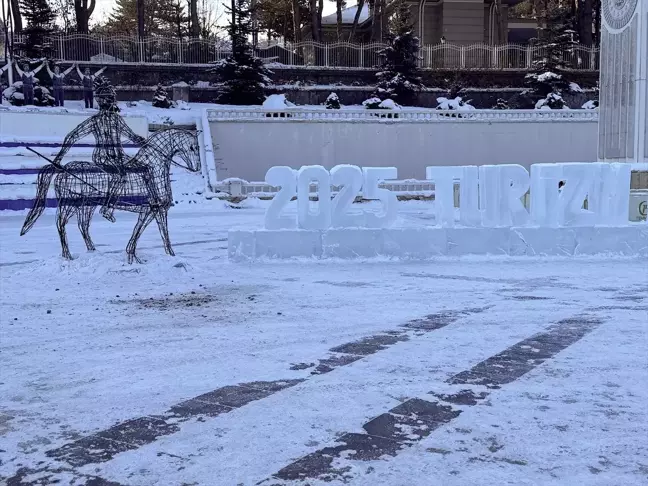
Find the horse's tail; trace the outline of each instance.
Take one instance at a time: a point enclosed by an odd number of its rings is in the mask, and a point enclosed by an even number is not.
[[[30,230],[44,210],[46,205],[46,201],[47,193],[53,177],[58,171],[57,167],[53,165],[49,165],[42,168],[39,173],[37,180],[37,193],[34,205],[28,214],[21,230],[21,236],[25,234]]]

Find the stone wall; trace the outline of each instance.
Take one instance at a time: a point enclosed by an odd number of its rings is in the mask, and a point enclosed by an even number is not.
[[[200,81],[207,82],[214,82],[215,78],[209,71],[210,67],[202,65],[198,66],[184,65],[148,64],[143,66],[137,65],[110,65],[104,74],[116,85],[133,85],[153,86],[159,83],[169,85],[182,81],[194,85]],[[421,71],[425,86],[445,88],[455,83],[474,88],[510,88],[523,87],[526,71],[516,70],[472,70],[437,69]],[[353,86],[371,85],[375,82],[377,69],[352,69],[281,67],[271,67],[274,74],[272,78],[275,84],[292,84],[296,83],[322,85],[339,84]],[[585,88],[593,88],[598,80],[598,72],[590,71],[574,71],[570,79]],[[95,71],[100,65],[91,68]]]
[[[298,88],[300,87],[278,86],[272,92],[285,94],[288,100],[298,105],[322,105],[331,92],[335,92],[343,105],[359,105],[372,95],[373,89],[369,88],[334,86]],[[509,100],[520,95],[522,89],[513,89],[467,90],[462,95],[465,101],[470,101],[476,108],[490,108],[494,106],[499,98]],[[118,100],[123,101],[151,101],[156,87],[136,86],[117,86]],[[189,102],[213,103],[218,93],[218,87],[189,87]],[[419,101],[415,104],[420,107],[433,108],[437,106],[436,99],[441,96],[447,96],[447,90],[429,90],[419,94]],[[573,108],[579,108],[592,96],[586,92],[578,95],[565,97],[569,105]],[[75,100],[82,100],[82,93],[79,88],[71,87],[66,90],[66,99]]]
[[[349,105],[360,104],[372,95],[376,71],[363,69],[281,68],[273,68],[274,93],[285,93],[290,101],[300,105],[314,105],[323,104],[327,96],[334,91],[339,95],[342,104]],[[169,65],[110,65],[104,73],[117,88],[119,100],[128,101],[151,100],[157,83],[169,86],[182,80],[189,84],[189,102],[214,102],[218,89],[209,85],[215,81],[207,66]],[[422,75],[425,84],[431,88],[421,93],[417,105],[421,107],[436,107],[436,98],[447,95],[449,86],[458,85],[471,87],[462,95],[465,100],[471,100],[476,108],[491,108],[499,98],[507,100],[518,98],[524,85],[525,71],[499,70],[467,70],[463,71],[441,70],[423,70]],[[585,88],[594,87],[599,73],[579,71],[569,78]],[[575,96],[565,96],[570,107],[577,108],[593,96],[583,94]],[[82,99],[80,89],[72,85],[67,91],[68,99]],[[515,106],[521,108],[530,108],[527,102]],[[70,82],[75,83],[76,77],[70,76]],[[93,71],[100,67],[92,66]]]

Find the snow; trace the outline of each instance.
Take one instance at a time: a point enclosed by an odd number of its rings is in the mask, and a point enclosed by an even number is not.
[[[401,106],[399,105],[391,99],[385,99],[380,103],[379,107],[383,109],[397,110],[401,108]]]
[[[270,109],[281,110],[290,107],[294,107],[295,105],[287,100],[285,94],[274,94],[268,96],[262,105],[263,108]]]
[[[542,74],[536,76],[538,82],[547,82],[553,80],[557,80],[562,78],[562,76],[556,73],[549,71]]]
[[[440,97],[436,99],[438,104],[437,109],[441,110],[445,110],[468,111],[475,110],[474,106],[470,105],[470,104],[463,101],[462,97],[458,97],[451,99],[444,97]]]
[[[306,454],[334,444],[341,433],[362,431],[361,425],[411,397],[433,400],[429,392],[446,393],[452,387],[443,381],[560,320],[584,314],[604,320],[600,327],[523,377],[492,392],[484,404],[465,409],[458,418],[393,456],[366,462],[353,460],[348,450],[333,465],[348,472],[348,484],[433,486],[486,485],[644,484],[645,476],[648,364],[645,351],[647,332],[645,314],[647,280],[644,260],[628,258],[454,258],[431,262],[292,262],[246,265],[228,264],[225,243],[228,228],[261,226],[265,204],[234,210],[217,200],[175,206],[170,212],[169,226],[177,257],[165,256],[155,227],[145,231],[140,247],[147,264],[126,266],[122,252],[135,222],[134,215],[118,212],[115,225],[96,217],[91,230],[100,251],[87,255],[73,221],[68,227],[75,261],[61,261],[53,217],[48,211],[25,238],[17,236],[24,216],[0,214],[0,283],[2,287],[2,378],[0,386],[2,453],[0,477],[11,477],[22,467],[54,471],[44,483],[85,483],[88,475],[135,486],[192,484],[216,486],[255,485]],[[175,404],[223,386],[244,382],[304,378],[303,383],[220,416],[177,423],[178,431],[104,461],[70,470],[44,453],[128,419],[157,415]],[[418,335],[323,375],[310,375],[312,368],[290,370],[291,366],[327,357],[329,349],[434,313],[484,307],[484,312],[460,317],[447,327]],[[401,203],[402,219],[425,225],[429,202]],[[314,478],[310,485],[337,484]]]
[[[574,82],[570,82],[569,85],[569,90],[574,93],[583,93],[584,91],[578,84]]]

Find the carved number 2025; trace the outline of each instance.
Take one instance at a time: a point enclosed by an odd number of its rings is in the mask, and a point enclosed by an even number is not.
[[[362,227],[379,228],[391,226],[397,216],[397,198],[393,192],[378,187],[383,180],[397,179],[397,169],[393,167],[366,167],[361,169],[357,166],[349,165],[338,165],[329,172],[323,166],[305,166],[298,170],[285,166],[273,167],[267,172],[265,182],[273,186],[281,187],[280,191],[275,195],[265,214],[265,228],[273,230],[298,228],[313,230],[324,230],[330,227]],[[379,211],[352,209],[352,204],[361,189],[365,199],[376,200],[382,204]],[[282,214],[286,206],[297,195],[297,217]],[[310,186],[314,182],[318,187],[318,201],[310,201]],[[341,188],[331,201],[331,185]]]

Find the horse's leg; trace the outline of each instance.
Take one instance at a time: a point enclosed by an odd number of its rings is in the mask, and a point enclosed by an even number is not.
[[[86,245],[88,251],[95,251],[96,249],[90,236],[89,229],[92,217],[97,206],[91,205],[83,206],[79,208],[77,219],[79,229],[82,235]]]
[[[160,208],[155,214],[155,218],[161,235],[166,253],[171,256],[176,256],[172,248],[168,232],[168,208]]]
[[[141,264],[142,262],[136,255],[136,248],[138,240],[143,232],[153,219],[155,215],[148,207],[144,212],[140,213],[132,235],[127,245],[126,249],[128,257],[128,263],[132,264],[134,260]]]
[[[64,259],[72,260],[72,256],[69,250],[66,233],[65,227],[68,221],[75,210],[74,206],[59,206],[57,210],[57,227],[61,244],[62,250],[62,255]]]

